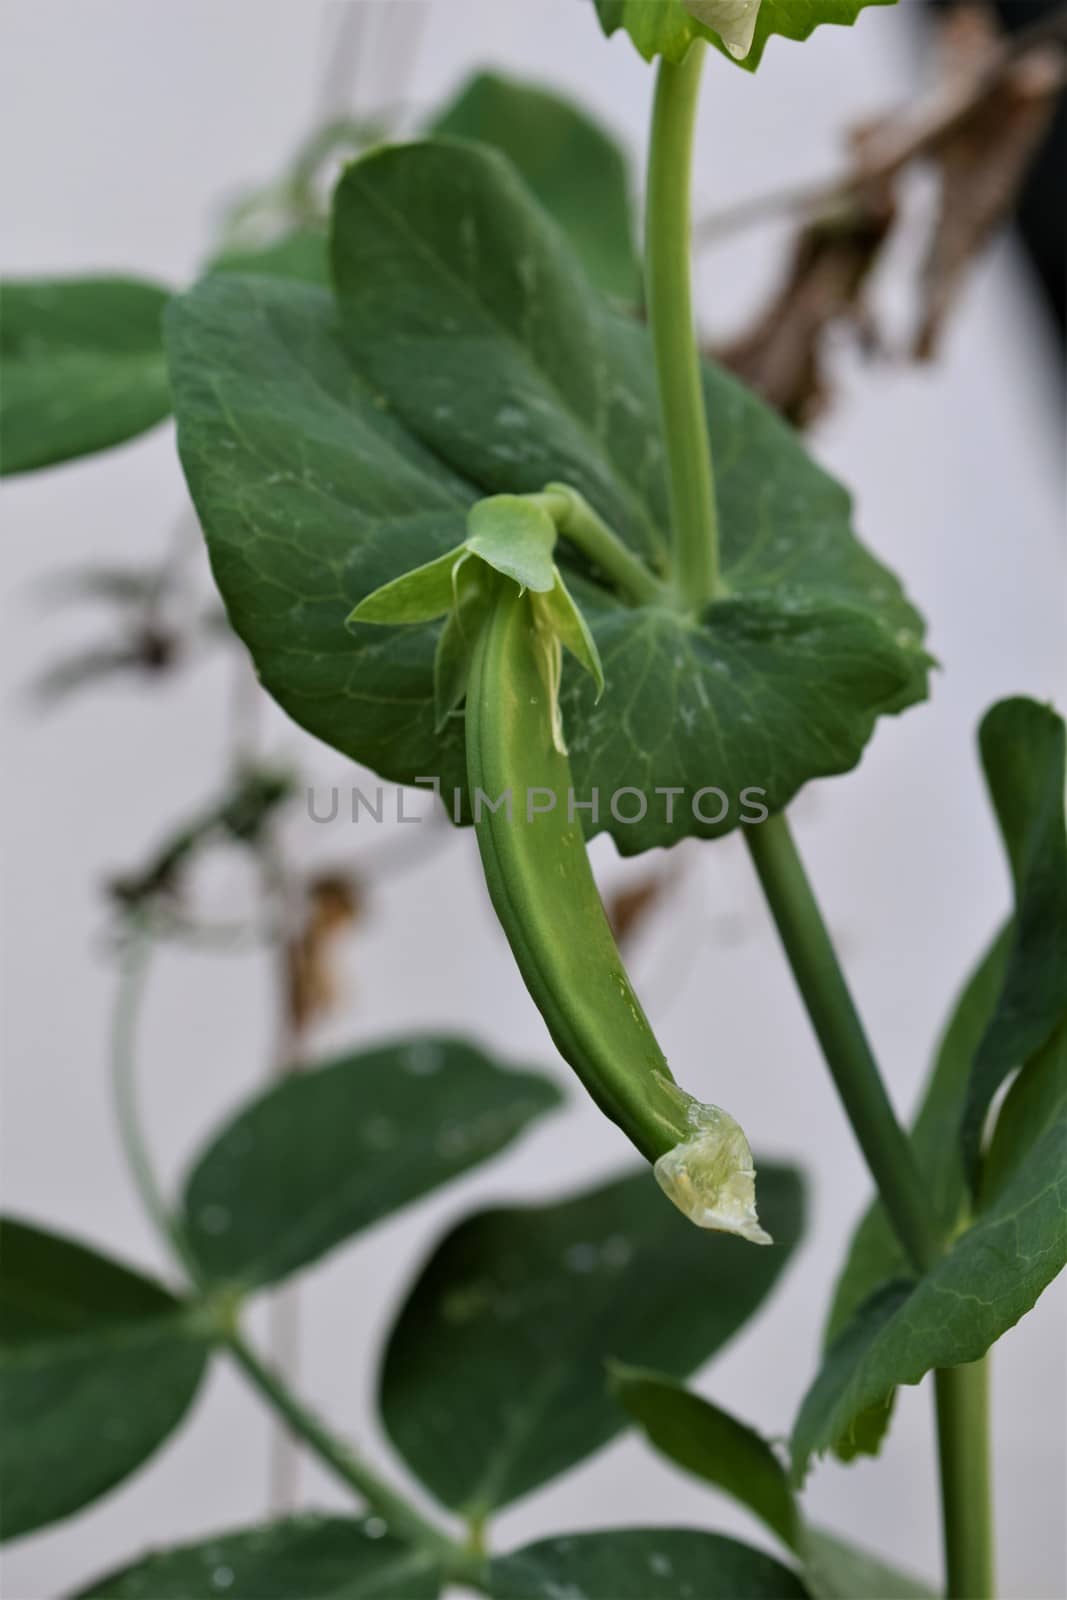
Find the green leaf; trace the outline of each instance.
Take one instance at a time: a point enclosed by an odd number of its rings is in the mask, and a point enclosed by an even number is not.
[[[353,1519],[305,1514],[292,1518],[155,1553],[101,1579],[79,1593],[77,1600],[217,1600],[223,1593],[227,1600],[387,1600],[436,1600],[442,1582],[429,1557],[389,1534],[380,1518]]]
[[[478,1050],[459,1040],[425,1036],[346,1056],[289,1076],[240,1112],[198,1159],[184,1187],[185,1233],[204,1274],[212,1280],[251,1286],[277,1282],[365,1228],[502,1150],[533,1120],[559,1103],[558,1091],[548,1079],[530,1072],[504,1071]]]
[[[493,493],[533,493],[555,479],[571,484],[635,552],[658,567],[666,558],[668,513],[654,376],[646,332],[593,296],[578,267],[503,159],[488,150],[440,142],[377,151],[348,169],[335,197],[332,259],[346,333],[355,363],[417,437],[456,470]],[[708,368],[707,395],[715,450],[725,585],[731,597],[709,608],[700,626],[660,605],[630,608],[591,583],[575,588],[608,672],[607,704],[597,716],[593,686],[572,671],[566,716],[576,787],[583,791],[676,784],[691,794],[715,777],[728,792],[749,784],[765,787],[775,809],[808,777],[855,764],[879,710],[896,709],[925,692],[921,625],[893,580],[851,537],[847,495],[808,460],[790,431],[729,377]],[[736,808],[720,824],[667,820],[651,805],[646,819],[611,830],[627,853],[675,840],[683,832],[721,833],[738,824]],[[613,681],[616,701],[627,706],[626,731],[610,713]]]
[[[209,554],[231,621],[251,650],[264,684],[295,720],[314,734],[379,771],[439,775],[445,788],[465,782],[462,724],[454,721],[438,739],[434,734],[433,669],[435,631],[366,629],[358,641],[343,624],[355,604],[384,583],[459,546],[466,534],[466,512],[476,495],[421,446],[377,402],[345,357],[331,296],[310,286],[259,279],[217,277],[171,305],[166,321],[172,372],[180,397],[179,440],[185,472],[209,532]]]
[[[407,625],[411,623],[434,620],[457,607],[457,567],[462,563],[463,547],[457,548],[400,576],[369,595],[354,608],[347,620],[349,624]]]
[[[631,184],[626,159],[615,140],[582,110],[550,91],[484,71],[475,75],[430,126],[429,133],[479,141],[497,148],[512,161],[537,199],[565,235],[592,282],[606,294],[631,303],[641,298],[640,273],[634,248],[634,229],[630,201]]]
[[[970,1203],[958,1140],[959,1122],[973,1059],[994,1008],[1001,985],[1011,934],[1010,926],[1000,932],[965,985],[944,1031],[921,1106],[912,1126],[912,1144],[933,1215],[946,1236],[953,1234],[965,1219]],[[880,1200],[874,1200],[858,1226],[836,1288],[825,1337],[831,1343],[871,1294],[888,1281],[909,1275],[909,1264]]]
[[[806,1592],[798,1577],[770,1556],[725,1536],[692,1530],[669,1528],[621,1528],[549,1538],[491,1562],[487,1589],[494,1600],[585,1600],[675,1600],[691,1596],[704,1600],[805,1600]]]
[[[988,1207],[1004,1187],[1026,1165],[1032,1149],[1064,1113],[1067,1096],[1067,1021],[1066,1017],[1047,1043],[1027,1064],[1025,1070],[1016,1077],[1003,1102],[983,1164],[979,1209]]]
[[[656,399],[647,336],[634,322],[615,313],[591,287],[577,260],[509,162],[486,147],[446,139],[381,149],[348,168],[335,193],[332,228],[333,270],[349,348],[359,369],[423,443],[486,493],[520,494],[539,491],[556,478],[577,489],[627,542],[654,559],[666,553],[666,491],[656,424]]]
[[[726,1492],[754,1513],[790,1548],[799,1548],[801,1527],[798,1510],[786,1473],[772,1448],[757,1432],[681,1384],[651,1372],[616,1365],[611,1368],[611,1389],[630,1416],[641,1426],[652,1445],[679,1466]]]
[[[326,287],[330,281],[327,234],[322,226],[309,225],[293,229],[260,248],[230,248],[211,260],[205,270],[212,273],[228,273],[264,275],[292,279]]]
[[[11,1538],[68,1515],[99,1496],[136,1469],[177,1426],[194,1396],[206,1362],[210,1336],[191,1311],[153,1282],[79,1244],[10,1218],[1,1220],[0,1231],[0,1537]]]
[[[603,694],[605,686],[603,667],[596,644],[584,616],[560,576],[557,572],[554,588],[535,602],[535,618],[539,618],[546,632],[558,640],[563,647],[570,652],[583,669],[592,679],[598,698]]]
[[[414,1471],[444,1503],[474,1514],[508,1503],[584,1458],[616,1435],[625,1423],[605,1385],[604,1362],[613,1358],[683,1377],[725,1344],[766,1297],[796,1243],[803,1218],[799,1175],[789,1169],[760,1164],[761,1205],[776,1246],[756,1251],[737,1238],[702,1233],[665,1202],[649,1172],[628,1176],[559,1203],[478,1213],[462,1223],[437,1246],[392,1330],[382,1375],[381,1406],[388,1432]]]
[[[934,1600],[935,1592],[931,1587],[912,1576],[888,1565],[868,1552],[823,1530],[806,1527],[803,1534],[805,1587],[813,1600]]]
[[[434,661],[435,732],[439,733],[467,691],[475,642],[499,595],[501,577],[516,585],[521,595],[529,595],[533,650],[538,660],[540,682],[550,701],[555,749],[565,753],[559,702],[564,645],[594,679],[599,697],[604,687],[603,669],[594,640],[555,563],[556,523],[535,497],[495,495],[475,503],[468,515],[468,536],[459,548],[403,575],[365,597],[348,616],[347,624],[371,623],[391,625],[427,622],[447,613],[446,622],[438,637]]]
[[[894,4],[896,0],[685,0],[593,0],[604,32],[609,35],[621,28],[627,32],[646,61],[659,54],[676,63],[683,59],[695,37],[709,40],[745,69],[754,71],[760,63],[767,40],[774,34],[796,41],[804,41],[821,24],[851,25],[868,4]]]
[[[1026,1062],[998,1118],[981,1190],[983,1211],[1024,1164],[1031,1148],[1052,1130],[1066,1094],[1062,1019],[1067,1011],[1067,855],[1063,819],[1063,723],[1052,712],[1027,700],[1008,700],[993,708],[982,723],[980,743],[989,784],[1017,886],[1015,916],[993,943],[964,990],[944,1036],[912,1138],[931,1209],[942,1231],[950,1238],[971,1224],[973,1206],[968,1178],[992,1093],[1012,1067]],[[826,1336],[831,1345],[880,1286],[908,1275],[908,1265],[880,1203],[874,1202],[858,1227],[836,1290]],[[874,1454],[890,1417],[891,1394],[864,1417],[862,1449]]]
[[[803,1558],[805,1587],[814,1600],[915,1600],[932,1595],[923,1585],[835,1536],[806,1524],[784,1468],[770,1443],[755,1431],[715,1405],[660,1374],[615,1365],[611,1373],[612,1390],[656,1449],[677,1465],[728,1493],[753,1513],[794,1552]]]
[[[794,1471],[801,1477],[811,1456],[833,1448],[845,1454],[875,1449],[881,1432],[871,1421],[887,1409],[897,1385],[918,1383],[929,1370],[974,1362],[1027,1312],[1067,1261],[1067,1104],[1061,1103],[1057,1114],[968,1230],[920,1281],[888,1284],[860,1309],[829,1349],[820,1372],[805,1399],[792,1436]]]
[[[456,604],[449,613],[438,639],[434,665],[435,707],[435,731],[441,733],[448,718],[458,711],[467,693],[474,645],[495,601],[494,584],[486,581],[487,574],[477,561],[456,569]]]
[[[9,474],[38,469],[111,447],[147,430],[169,414],[171,401],[161,338],[161,319],[170,291],[139,279],[104,278],[9,281],[0,288],[0,356],[4,373],[0,396],[0,473]]]
[[[997,703],[984,717],[978,736],[986,779],[1010,863],[1015,895],[1014,930],[1001,990],[995,1010],[976,1052],[963,1110],[961,1132],[965,1165],[972,1182],[977,1182],[982,1134],[991,1099],[1005,1078],[1043,1046],[1067,1011],[1067,829],[1064,814],[1067,739],[1063,720],[1048,707],[1018,697]]]
[[[467,509],[484,495],[532,493],[561,480],[578,490],[634,553],[661,571],[668,558],[668,512],[654,378],[646,330],[610,312],[505,161],[480,145],[441,142],[381,151],[348,170],[336,200],[334,251],[348,335],[344,349],[328,304],[309,290],[264,279],[205,283],[171,307],[168,324],[182,458],[232,622],[251,650],[265,685],[308,731],[398,783],[431,773],[465,792],[462,719],[452,716],[435,732],[434,659],[440,625],[349,635],[343,620],[367,594],[462,543]],[[577,793],[604,796],[599,821],[583,816],[590,831],[608,827],[625,855],[694,835],[715,837],[739,825],[743,788],[763,788],[769,809],[783,807],[806,780],[854,766],[880,712],[898,710],[926,692],[920,622],[893,579],[852,536],[848,495],[809,460],[788,428],[726,374],[707,369],[727,595],[696,622],[661,605],[626,606],[562,543],[559,564],[601,654],[608,687],[598,707],[596,687],[572,660],[565,665],[562,705]],[[649,796],[644,816],[620,823],[606,799],[625,786]],[[711,784],[728,793],[729,805],[694,797]]]
[[[1060,718],[1034,702],[1016,699],[996,705],[981,725],[982,757],[1016,884],[1016,914],[989,949],[963,991],[945,1033],[911,1138],[933,1213],[946,1236],[958,1234],[973,1222],[973,1207],[958,1130],[965,1124],[967,1153],[973,1161],[990,1097],[1010,1068],[1026,1060],[998,1118],[982,1178],[982,1214],[1028,1161],[1033,1148],[1046,1138],[1056,1141],[1067,1085],[1064,1056],[1067,956],[1067,854],[1062,817],[1065,730]],[[835,1293],[826,1336],[831,1345],[851,1325],[854,1335],[865,1325],[860,1308],[891,1280],[908,1277],[909,1267],[881,1205],[875,1201],[858,1226]],[[862,1451],[876,1452],[889,1417],[890,1394],[862,1418]],[[853,1448],[846,1433],[840,1443],[847,1452]],[[850,1365],[838,1352],[838,1366]]]
[[[961,995],[944,1036],[911,1137],[933,1215],[948,1237],[968,1226],[973,1205],[959,1133],[963,1123],[967,1158],[973,1163],[990,1098],[1010,1068],[1027,1061],[998,1118],[982,1182],[983,1204],[987,1204],[1059,1113],[1063,1082],[1063,1026],[1047,1040],[1048,1029],[1067,1013],[1067,855],[1063,824],[1064,734],[1062,719],[1034,702],[1016,699],[998,703],[983,721],[980,737],[984,766],[1015,880],[1016,914],[996,938]],[[826,1337],[832,1341],[880,1285],[908,1274],[908,1264],[880,1202],[874,1202],[859,1225],[835,1293]],[[868,1419],[866,1448],[877,1448],[875,1416]]]
[[[540,594],[550,593],[555,586],[557,578],[553,555],[556,538],[555,527],[547,512],[521,497],[501,494],[479,501],[472,507],[468,517],[468,536],[464,547],[482,559],[496,571],[514,581],[521,589]]]
[[[460,547],[397,578],[366,597],[351,613],[347,623],[408,624],[435,620],[444,613],[461,609],[460,573],[468,556],[475,556],[494,571],[512,580],[522,590],[548,596],[560,584],[553,556],[556,528],[546,512],[527,498],[498,494],[475,503],[467,517],[468,534]]]
[[[619,28],[628,33],[641,55],[649,61],[659,54],[677,64],[686,56],[693,41],[702,31],[696,21],[686,10],[680,0],[594,0],[598,18],[605,34],[611,37]]]

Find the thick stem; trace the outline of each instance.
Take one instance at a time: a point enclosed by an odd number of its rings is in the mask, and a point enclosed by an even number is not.
[[[936,1371],[936,1401],[948,1600],[993,1600],[995,1589],[991,1471],[989,1441],[989,1356],[979,1362]]]
[[[923,1272],[941,1255],[941,1244],[908,1136],[897,1120],[784,815],[780,815],[743,831],[794,975],[836,1087],[892,1223],[916,1271]]]
[[[718,581],[718,536],[711,456],[692,309],[690,179],[693,137],[705,45],[697,40],[678,66],[662,59],[658,71],[647,176],[646,217],[646,302],[653,344],[668,473],[677,588],[685,607],[698,612],[714,595]]]

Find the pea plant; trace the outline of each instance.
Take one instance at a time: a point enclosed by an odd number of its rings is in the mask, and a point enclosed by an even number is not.
[[[995,1594],[987,1386],[989,1353],[1063,1267],[1067,1242],[1067,861],[1064,722],[1050,707],[1017,697],[994,704],[977,730],[981,768],[1015,896],[952,1010],[910,1131],[894,1111],[785,815],[802,785],[855,767],[878,722],[923,700],[933,662],[905,588],[853,533],[849,494],[813,461],[790,426],[697,347],[690,281],[690,177],[701,72],[756,69],[772,35],[803,41],[821,23],[853,23],[867,0],[594,0],[604,33],[625,32],[654,69],[641,270],[634,255],[617,153],[575,110],[550,97],[484,76],[411,142],[375,142],[382,130],[329,127],[260,207],[281,209],[286,228],[266,243],[234,235],[187,292],[122,278],[10,283],[4,290],[3,469],[27,472],[120,443],[174,412],[181,463],[226,611],[266,690],[303,729],[394,784],[433,786],[456,826],[473,826],[488,893],[521,975],[559,1053],[639,1158],[610,1182],[470,1215],[437,1244],[397,1316],[382,1357],[378,1404],[389,1441],[441,1510],[428,1515],[309,1406],[244,1331],[244,1307],[378,1222],[502,1150],[560,1101],[553,1082],[454,1038],[413,1036],[306,1068],[245,1104],[194,1159],[177,1200],[162,1192],[140,1128],[136,1073],[138,1000],[176,862],[206,833],[253,843],[290,785],[262,772],[173,841],[136,885],[125,884],[113,1085],[130,1172],[176,1266],[171,1287],[22,1218],[1,1224],[2,1533],[11,1539],[76,1512],[136,1470],[176,1428],[214,1358],[228,1358],[300,1442],[355,1495],[351,1515],[294,1515],[143,1557],[82,1589],[84,1597],[430,1600],[451,1585],[504,1600],[891,1600],[932,1591],[807,1517],[801,1490],[817,1458],[877,1454],[899,1390],[930,1377],[935,1401],[947,1596],[978,1600]],[[634,990],[588,863],[587,840],[606,831],[624,856],[739,830],[874,1188],[832,1295],[821,1361],[783,1447],[685,1385],[767,1299],[804,1230],[799,1170],[753,1159],[747,1129],[677,1079]],[[767,1549],[699,1528],[606,1527],[499,1550],[493,1514],[582,1461],[630,1425],[670,1461],[740,1502],[766,1526]],[[363,152],[342,170],[323,229],[313,189],[321,158],[346,143]]]

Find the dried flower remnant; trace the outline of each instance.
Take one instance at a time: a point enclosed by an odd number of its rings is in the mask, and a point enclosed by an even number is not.
[[[704,1229],[735,1234],[752,1243],[769,1246],[774,1241],[759,1223],[756,1205],[756,1171],[749,1143],[740,1125],[720,1108],[699,1102],[670,1083],[670,1091],[683,1104],[690,1135],[656,1160],[653,1171],[662,1190],[690,1221]]]

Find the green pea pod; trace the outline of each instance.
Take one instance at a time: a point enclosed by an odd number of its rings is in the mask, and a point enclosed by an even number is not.
[[[580,823],[575,817],[569,761],[553,739],[553,713],[539,659],[538,625],[530,597],[502,580],[473,650],[466,700],[468,778],[480,852],[490,897],[524,979],[556,1045],[604,1113],[620,1127],[655,1168],[657,1179],[671,1199],[698,1225],[734,1232],[758,1244],[771,1242],[756,1220],[753,1159],[742,1130],[726,1113],[693,1100],[677,1085],[630,983],[592,875]]]
[[[576,807],[559,706],[563,647],[573,654],[603,690],[603,674],[596,645],[552,558],[558,530],[576,542],[633,597],[657,581],[641,571],[574,491],[553,484],[541,496],[493,496],[471,508],[466,541],[435,560],[395,579],[360,602],[349,619],[351,625],[417,623],[446,615],[434,671],[437,723],[454,714],[464,696],[469,787],[477,837],[490,897],[525,981],[559,1050],[599,1105],[650,1162],[664,1191],[695,1224],[770,1243],[756,1216],[753,1159],[743,1131],[725,1112],[694,1100],[677,1085],[630,983],[592,875]]]

